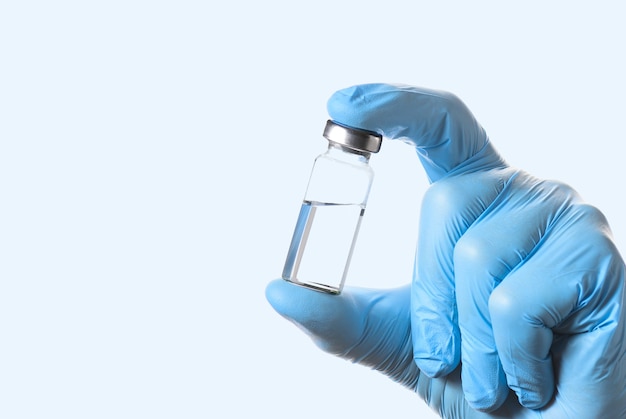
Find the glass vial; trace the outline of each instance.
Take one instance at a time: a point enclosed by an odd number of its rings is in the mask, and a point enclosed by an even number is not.
[[[328,149],[315,160],[288,253],[282,276],[285,280],[320,291],[339,295],[345,282],[374,175],[369,163],[371,153],[377,153],[380,149],[382,138],[378,133],[343,126],[328,120],[323,135],[328,141]]]

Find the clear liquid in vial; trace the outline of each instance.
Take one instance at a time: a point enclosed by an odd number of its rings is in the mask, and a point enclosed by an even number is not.
[[[302,205],[286,261],[282,277],[286,280],[315,289],[334,294],[340,293],[347,274],[365,208],[360,204],[339,204],[305,201]]]

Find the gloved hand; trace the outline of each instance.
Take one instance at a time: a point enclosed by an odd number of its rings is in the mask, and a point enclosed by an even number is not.
[[[330,117],[341,124],[378,132],[388,139],[399,139],[413,144],[432,184],[423,199],[415,273],[410,292],[410,309],[395,301],[410,291],[345,291],[341,297],[326,296],[288,284],[271,283],[267,296],[275,309],[310,333],[319,346],[333,353],[372,366],[410,386],[416,385],[420,394],[433,403],[425,387],[444,387],[445,397],[438,411],[446,417],[473,417],[481,413],[467,408],[468,404],[498,417],[504,408],[507,417],[533,417],[534,411],[520,408],[510,396],[510,388],[515,391],[520,403],[530,409],[539,409],[543,417],[626,417],[626,323],[624,307],[625,265],[611,239],[607,222],[598,210],[584,203],[571,188],[558,182],[544,181],[508,166],[491,145],[485,133],[462,102],[451,94],[413,87],[372,84],[343,89],[331,97],[328,106]],[[342,318],[344,312],[351,314],[342,323],[324,322]],[[421,374],[406,360],[413,357]],[[459,388],[458,373],[460,364],[463,391]]]
[[[512,393],[503,406],[491,413],[481,412],[473,409],[465,402],[458,369],[448,375],[437,378],[431,378],[420,372],[413,359],[411,333],[410,286],[388,290],[373,290],[345,287],[341,295],[327,294],[299,286],[280,279],[271,282],[266,289],[267,298],[277,312],[292,322],[312,338],[316,345],[326,352],[379,371],[404,386],[418,393],[430,406],[444,418],[480,419],[487,418],[541,418],[538,413],[520,406]],[[565,416],[553,415],[545,418],[561,418]]]

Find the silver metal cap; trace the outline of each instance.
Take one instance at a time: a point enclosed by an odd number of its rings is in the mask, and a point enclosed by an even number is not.
[[[360,152],[377,153],[380,149],[382,141],[382,136],[375,132],[343,126],[331,120],[328,120],[324,130],[323,135],[327,140],[340,145]]]

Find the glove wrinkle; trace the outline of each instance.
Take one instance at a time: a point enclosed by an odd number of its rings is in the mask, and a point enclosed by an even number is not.
[[[363,333],[356,343],[339,356],[354,363],[367,366],[386,375],[394,381],[414,391],[420,374],[419,370],[413,362],[408,300],[399,304],[396,298],[381,294],[369,300],[360,310],[364,320]],[[396,297],[394,293],[390,295]]]

